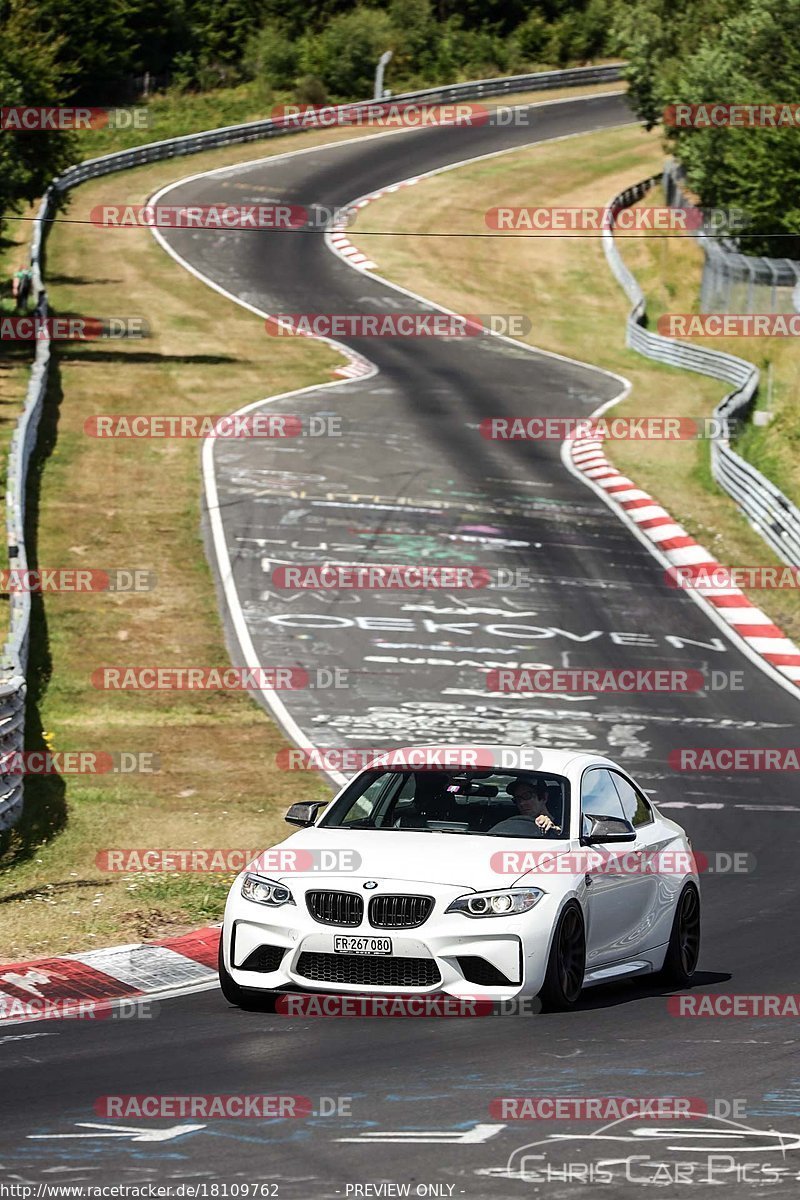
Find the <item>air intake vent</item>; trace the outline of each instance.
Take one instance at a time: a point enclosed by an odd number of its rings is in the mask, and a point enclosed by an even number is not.
[[[497,968],[486,960],[478,956],[461,956],[456,959],[464,978],[469,982],[484,986],[518,986],[519,981],[511,981]]]
[[[239,969],[267,973],[277,971],[286,952],[286,947],[263,945],[251,952]]]
[[[311,980],[329,983],[390,988],[421,987],[432,986],[440,981],[439,972],[434,959],[381,956],[366,956],[307,952],[300,955],[297,967],[297,973]]]
[[[377,928],[413,928],[422,925],[428,918],[433,908],[434,902],[433,897],[413,895],[380,895],[372,898],[368,908],[370,925]]]
[[[332,891],[309,891],[306,897],[307,907],[313,919],[321,923],[340,926],[358,926],[362,923],[364,906],[362,897],[356,893]]]

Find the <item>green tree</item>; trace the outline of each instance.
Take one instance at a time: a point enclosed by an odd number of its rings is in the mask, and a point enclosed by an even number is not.
[[[232,68],[240,63],[249,39],[266,17],[265,6],[262,0],[186,0],[186,14],[191,44],[189,48],[194,51],[197,61]]]
[[[270,21],[250,37],[246,45],[243,61],[243,67],[245,74],[252,78],[259,79],[274,88],[288,88],[292,86],[297,74],[299,57],[297,45],[278,22]]]
[[[334,17],[318,34],[308,33],[300,41],[300,61],[302,73],[318,77],[333,97],[343,99],[357,99],[371,97],[377,60],[384,51],[394,49],[396,37],[389,15],[384,12],[359,6],[350,12]]]
[[[391,22],[394,52],[392,61],[387,70],[387,86],[391,86],[390,80],[402,80],[404,86],[419,87],[430,86],[436,78],[437,55],[441,36],[441,27],[434,16],[431,0],[391,0],[387,11]]]
[[[0,34],[3,50],[0,66],[0,91],[4,107],[32,106],[41,107],[57,106],[65,102],[63,71],[58,62],[59,44],[37,32],[34,22],[36,5],[28,0],[11,0],[0,9]],[[43,194],[52,178],[75,160],[75,137],[69,133],[56,131],[26,132],[6,130],[0,133],[0,229],[4,217],[19,210],[23,204],[34,202]]]
[[[545,52],[549,60],[562,67],[572,62],[586,62],[602,54],[607,49],[615,8],[614,0],[589,0],[588,4],[579,5],[566,12],[553,24]]]
[[[665,103],[664,97],[672,95],[683,62],[705,36],[713,38],[738,6],[739,0],[705,0],[701,6],[693,0],[638,0],[633,4],[620,3],[616,8],[611,30],[610,45],[627,59],[628,66],[625,72],[633,107],[648,129],[659,123]]]
[[[651,125],[657,124],[666,107],[677,104],[780,104],[792,99],[800,71],[800,47],[796,36],[800,18],[800,0],[750,0],[743,6],[730,0],[715,0],[698,13],[688,4],[680,12],[651,0],[642,6],[641,21],[627,23],[628,37],[621,40],[631,57],[629,73],[636,110]],[[800,258],[800,140],[795,128],[680,128],[666,126],[665,146],[685,167],[688,185],[705,207],[744,209],[750,220],[741,248],[746,252]]]
[[[124,83],[135,73],[136,39],[130,22],[136,7],[127,0],[107,0],[101,5],[92,0],[38,0],[37,4],[30,4],[31,21],[30,32],[53,42],[66,89],[77,101],[91,105],[103,105],[124,97]]]
[[[163,76],[171,70],[174,57],[188,46],[191,39],[188,17],[184,0],[130,0],[130,7],[125,19],[131,36],[131,52],[125,66],[134,70],[135,74],[142,75],[147,71],[156,76]]]
[[[532,62],[542,61],[548,42],[550,34],[550,28],[545,18],[540,12],[535,11],[530,13],[524,22],[516,29],[515,34],[520,53],[525,60]]]

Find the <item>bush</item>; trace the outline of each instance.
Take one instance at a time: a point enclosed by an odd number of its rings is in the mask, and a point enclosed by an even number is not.
[[[521,55],[527,62],[537,62],[542,61],[547,47],[550,35],[549,26],[541,14],[535,12],[530,14],[526,20],[515,32],[514,37]]]
[[[437,51],[440,40],[440,27],[433,14],[430,0],[392,0],[388,10],[392,28],[391,43],[394,52],[392,61],[387,69],[387,77],[402,83],[402,90],[412,90],[429,86],[439,81],[436,73]],[[396,85],[392,90],[400,90]]]
[[[390,18],[385,12],[358,7],[351,12],[334,17],[319,33],[308,33],[300,41],[300,65],[304,75],[317,76],[332,95],[345,100],[370,98],[373,93],[375,69],[379,58],[384,51],[394,49],[396,38]]]
[[[563,67],[574,61],[585,62],[603,53],[611,42],[613,7],[607,0],[590,0],[585,10],[568,13],[554,24],[548,46],[548,59]]]
[[[249,39],[246,46],[242,65],[244,74],[251,78],[265,81],[271,86],[278,89],[290,88],[295,80],[298,68],[298,51],[296,46],[277,23],[268,23]]]
[[[171,81],[171,88],[180,93],[192,90],[197,84],[197,70],[193,55],[188,51],[177,53],[174,59]]]
[[[294,89],[294,99],[296,103],[317,106],[328,104],[328,95],[323,83],[316,75],[305,75],[298,80]]]
[[[464,29],[460,18],[454,17],[445,24],[438,51],[436,76],[438,81],[445,82],[495,76],[507,71],[514,47],[492,31]]]
[[[735,0],[717,0],[699,12],[687,1],[685,8],[663,16],[656,0],[648,0],[646,21],[619,23],[631,56],[630,76],[635,110],[651,124],[658,122],[666,106],[682,103],[691,105],[720,101],[737,104],[783,103],[792,95],[800,69],[800,53],[796,33],[800,17],[800,0],[748,0],[743,6]],[[777,257],[800,256],[800,147],[795,130],[788,128],[666,128],[666,143],[685,168],[689,186],[704,207],[741,208],[751,219],[741,250]]]

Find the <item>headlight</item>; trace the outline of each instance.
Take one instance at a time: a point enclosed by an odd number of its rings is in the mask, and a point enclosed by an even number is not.
[[[545,893],[538,888],[529,888],[485,893],[475,893],[457,898],[447,907],[446,912],[460,912],[471,917],[494,917],[519,914],[528,911],[536,905]]]
[[[290,890],[283,884],[248,873],[242,882],[241,893],[244,898],[267,906],[274,907],[295,903]]]

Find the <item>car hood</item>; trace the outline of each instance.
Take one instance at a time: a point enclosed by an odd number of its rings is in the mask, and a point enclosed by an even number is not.
[[[570,844],[543,843],[537,839],[487,837],[409,830],[388,830],[384,831],[323,829],[302,829],[264,853],[268,856],[279,850],[307,851],[323,855],[319,867],[312,871],[303,869],[293,870],[261,868],[265,874],[288,884],[294,879],[308,880],[334,877],[341,881],[361,879],[390,880],[456,886],[466,889],[491,890],[510,886],[523,877],[531,884],[537,881],[538,871],[503,871],[496,857],[502,851],[533,851],[538,855],[567,853]],[[335,853],[350,851],[352,864],[343,868],[331,862]]]

